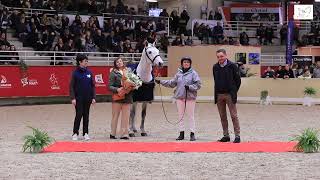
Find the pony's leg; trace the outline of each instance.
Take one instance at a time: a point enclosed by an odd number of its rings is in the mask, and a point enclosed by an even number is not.
[[[147,134],[144,128],[145,119],[146,115],[147,105],[148,102],[143,102],[142,105],[141,119],[142,117],[141,122],[140,128],[141,132],[142,137],[143,136],[147,136]]]
[[[134,137],[134,133],[138,131],[136,130],[135,125],[135,116],[136,112],[137,102],[134,102],[131,107],[130,113],[129,124],[129,135],[130,137]]]

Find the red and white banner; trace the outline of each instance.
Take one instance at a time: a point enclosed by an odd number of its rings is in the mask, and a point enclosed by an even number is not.
[[[230,16],[230,20],[233,21],[278,21],[282,18],[280,16],[282,9],[280,8],[282,8],[280,3],[265,3],[261,4],[247,3],[230,3],[228,8],[230,8],[229,10],[230,15],[226,16],[226,18]]]
[[[33,66],[28,68],[27,74],[23,79],[19,66],[0,66],[0,97],[38,97],[61,96],[69,96],[69,85],[71,77],[72,71],[76,68],[72,66]],[[96,86],[96,91],[97,95],[108,95],[112,93],[108,89],[108,80],[111,67],[103,66],[96,66],[88,68],[93,72]],[[167,68],[165,67],[158,71],[161,75],[163,77],[167,76]]]
[[[231,13],[260,13],[258,14],[263,13],[279,13],[279,8],[269,8],[259,7],[261,8],[255,7],[244,7],[240,8],[231,8]]]

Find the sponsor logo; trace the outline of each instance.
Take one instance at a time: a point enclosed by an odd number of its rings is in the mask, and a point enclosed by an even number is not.
[[[106,84],[104,83],[103,76],[102,74],[98,74],[96,75],[95,76],[95,81],[96,87],[106,87]]]
[[[26,78],[21,79],[22,86],[24,87],[28,85],[31,86],[37,86],[38,85],[38,81],[35,79],[28,79],[28,77],[24,77]]]
[[[0,88],[11,88],[12,86],[12,84],[8,83],[7,79],[4,75],[0,75]]]
[[[55,73],[51,74],[49,80],[51,83],[51,89],[54,90],[59,90],[60,88],[60,87],[58,83],[58,79],[57,79],[55,74],[53,74]]]

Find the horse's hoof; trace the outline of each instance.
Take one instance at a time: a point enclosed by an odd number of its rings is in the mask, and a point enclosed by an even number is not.
[[[135,137],[135,134],[133,133],[129,133],[129,137]]]
[[[139,132],[137,130],[133,130],[134,134],[135,133]]]
[[[147,133],[141,133],[141,136],[147,136]]]

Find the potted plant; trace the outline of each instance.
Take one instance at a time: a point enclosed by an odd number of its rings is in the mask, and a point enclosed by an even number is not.
[[[294,147],[296,151],[301,152],[310,153],[314,153],[319,151],[320,147],[320,141],[318,137],[318,135],[319,131],[311,128],[308,128],[304,130],[301,135],[298,135],[293,138],[292,141],[298,141],[297,145]]]
[[[42,151],[44,147],[48,146],[53,140],[47,133],[36,128],[30,127],[28,128],[31,128],[33,132],[32,135],[28,135],[24,136],[24,142],[25,140],[23,147],[23,152],[27,152],[28,151],[31,153],[38,153]]]
[[[269,95],[269,92],[267,90],[263,90],[262,92],[261,90],[260,97],[260,105],[271,105],[272,103],[271,104],[271,99]]]
[[[312,96],[315,96],[317,93],[316,89],[315,89],[312,87],[306,87],[304,91],[304,93],[303,106],[310,106],[308,107],[312,106],[313,99]]]

